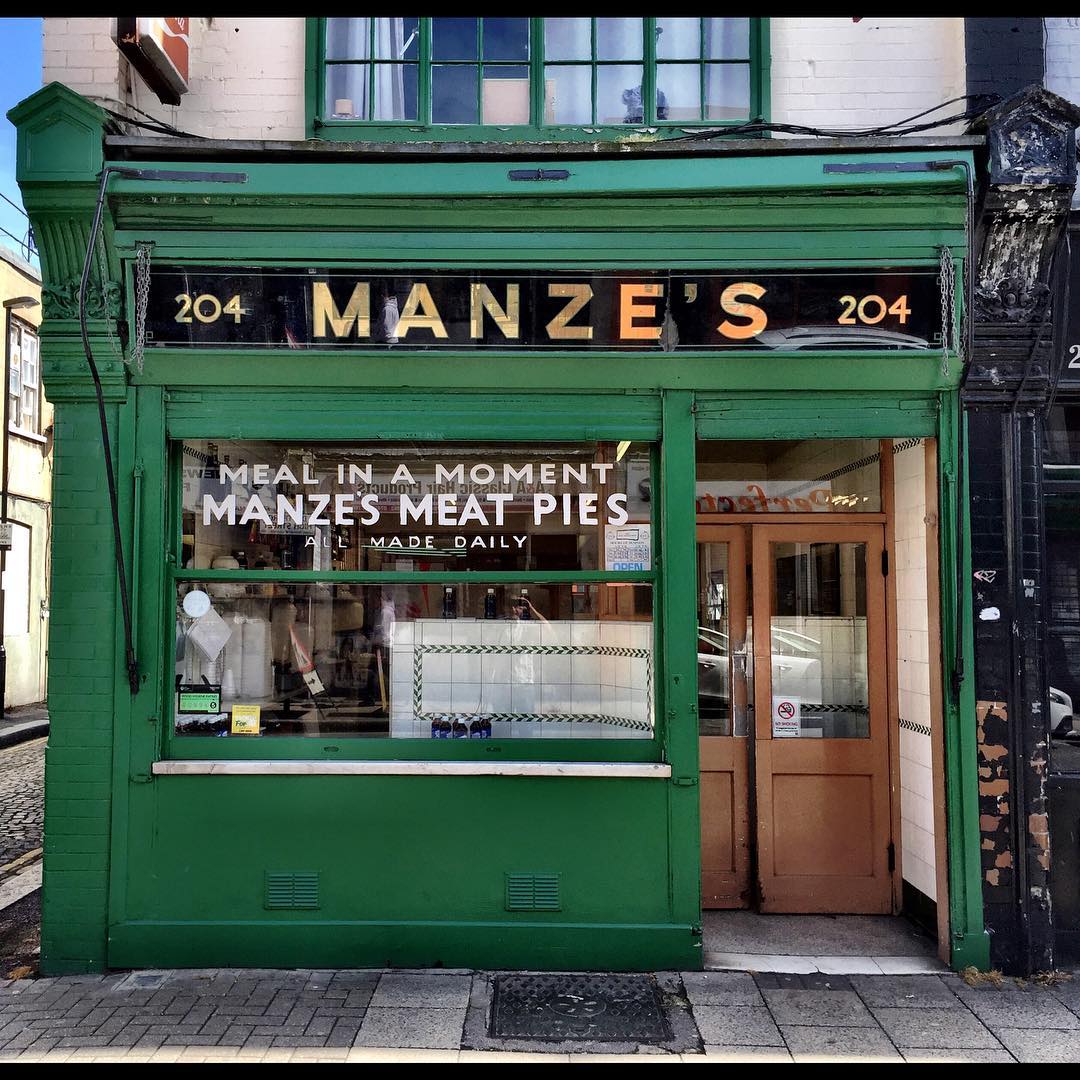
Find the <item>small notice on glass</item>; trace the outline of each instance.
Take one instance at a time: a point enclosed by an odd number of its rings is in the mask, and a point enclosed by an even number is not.
[[[605,529],[605,569],[609,571],[647,571],[651,569],[651,524],[616,525],[606,524]]]
[[[238,735],[258,735],[260,731],[260,719],[261,707],[257,705],[233,705],[231,713],[231,734]]]
[[[798,738],[801,734],[801,698],[789,695],[772,697],[772,737],[777,738]]]

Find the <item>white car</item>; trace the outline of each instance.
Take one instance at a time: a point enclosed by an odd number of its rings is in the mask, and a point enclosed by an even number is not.
[[[822,703],[822,670],[820,641],[789,630],[774,629],[772,635],[772,672],[774,685],[782,687],[783,691],[810,705]],[[730,713],[730,693],[728,679],[728,634],[705,627],[698,627],[698,642],[699,715],[704,720],[726,720]]]
[[[1049,689],[1051,733],[1057,737],[1080,738],[1080,719],[1073,714],[1073,704],[1071,696],[1051,686]]]

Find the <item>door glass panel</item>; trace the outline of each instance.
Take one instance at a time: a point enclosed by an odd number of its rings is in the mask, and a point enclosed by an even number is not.
[[[732,576],[746,571],[743,566],[731,566],[728,543],[700,543],[698,547],[698,644],[699,734],[703,736],[746,736],[749,730],[752,705],[752,668],[746,659],[752,652],[750,641],[750,618],[746,618],[745,637],[740,641],[741,630],[738,621],[732,622]]]
[[[772,545],[773,594],[771,598],[772,684],[772,737],[869,738],[869,708],[867,662],[867,612],[866,543],[780,543]]]
[[[702,736],[731,736],[732,725],[729,635],[731,587],[728,544],[724,543],[703,543],[698,545],[698,651],[699,731]]]

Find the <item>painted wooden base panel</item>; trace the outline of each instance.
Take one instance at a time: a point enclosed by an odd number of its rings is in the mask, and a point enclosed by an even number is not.
[[[336,968],[390,967],[570,970],[700,970],[703,963],[702,938],[690,925],[580,925],[531,922],[511,923],[434,922],[424,923],[320,922],[308,920],[270,923],[218,922],[125,923],[110,928],[108,967],[303,967]]]

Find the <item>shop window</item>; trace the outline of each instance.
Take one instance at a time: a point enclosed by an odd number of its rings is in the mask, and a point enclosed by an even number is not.
[[[512,128],[514,138],[522,138],[522,129],[618,127],[626,125],[670,126],[739,124],[763,116],[767,20],[746,18],[695,18],[333,17],[308,20],[314,65],[312,122],[320,137],[356,138],[356,129],[378,125],[411,125],[427,139],[445,129],[446,137],[461,138],[463,129],[486,128],[483,138],[507,137],[500,129]]]
[[[39,361],[38,335],[30,326],[13,317],[10,323],[10,359],[8,392],[9,398],[9,426],[31,434],[39,434],[41,391]]]
[[[697,444],[697,510],[699,514],[750,514],[769,515],[795,513],[880,513],[882,508],[880,459],[881,443],[875,439],[818,439],[810,440],[725,441],[704,439]]]
[[[395,443],[360,446],[325,443],[190,440],[179,447],[179,569],[175,573],[175,730],[177,735],[342,736],[449,739],[518,738],[651,738],[654,724],[653,589],[650,446],[631,442],[516,446]]]

